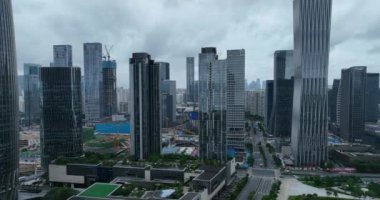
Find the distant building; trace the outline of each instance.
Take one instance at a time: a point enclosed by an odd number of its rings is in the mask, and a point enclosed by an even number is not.
[[[186,95],[187,93],[186,101],[189,102],[196,102],[195,96],[194,85],[194,65],[195,67],[194,57],[187,57],[186,60]]]
[[[102,84],[103,82],[102,104],[103,116],[108,117],[112,115],[117,113],[117,102],[116,81],[116,69],[117,65],[115,60],[106,60],[102,62],[103,68],[103,73],[102,71],[103,79]]]
[[[295,73],[293,103],[291,144],[292,152],[296,166],[318,166],[327,160],[327,148],[328,104],[328,75],[330,36],[331,18],[332,0],[313,1],[307,0],[293,0],[294,38],[294,55]]]
[[[118,111],[121,112],[121,103],[127,103],[129,100],[129,93],[128,89],[122,87],[118,87],[116,91],[117,95],[117,99]]]
[[[170,64],[166,62],[156,62],[156,65],[158,65],[160,73],[159,71],[160,80],[162,81],[165,80],[170,80]]]
[[[273,106],[272,113],[270,117],[269,122],[273,130],[272,131],[273,134],[279,137],[290,137],[291,135],[292,114],[293,104],[293,97],[294,73],[293,50],[279,50],[274,53],[274,75],[273,98]]]
[[[340,123],[340,136],[347,141],[352,142],[360,142],[362,141],[365,128],[365,112],[366,80],[366,67],[360,67],[353,67],[346,69],[342,69],[341,82],[341,100]]]
[[[53,67],[71,67],[73,66],[72,57],[72,46],[70,45],[54,45],[53,48],[53,59],[54,57]]]
[[[42,92],[42,100],[43,104],[42,109],[41,138],[42,166],[47,169],[49,162],[60,156],[69,157],[82,155],[82,121],[83,115],[81,107],[81,73],[79,67],[42,67],[41,70]]]
[[[34,124],[40,124],[41,108],[40,87],[40,71],[41,65],[35,64],[27,63],[25,64],[24,65],[24,84],[23,89],[24,87],[24,94],[25,116],[25,124],[26,126],[30,126]]]
[[[380,102],[379,80],[379,73],[367,73],[366,82],[366,103],[365,110],[366,118],[366,122],[377,122],[377,116],[378,112],[377,111],[378,105]]]
[[[119,102],[119,113],[125,113],[123,114],[129,113],[128,106],[128,102]]]
[[[334,79],[332,89],[329,90],[328,94],[329,102],[328,100],[329,115],[329,119],[331,123],[336,123],[337,113],[337,101],[340,82],[340,79]]]
[[[84,99],[85,99],[84,107],[85,117],[87,121],[95,121],[100,119],[102,114],[102,96],[103,78],[102,69],[103,71],[102,62],[102,43],[83,43],[84,65],[84,87],[85,95]]]
[[[250,113],[251,115],[255,115],[259,116],[264,117],[264,104],[265,94],[264,90],[258,90],[256,91],[246,91],[245,99],[246,97],[245,104],[246,104],[245,108],[246,112]]]
[[[267,80],[265,83],[265,88],[264,107],[264,122],[268,130],[272,135],[273,133],[273,123],[270,121],[272,113],[273,108],[274,92],[274,81],[272,80]]]
[[[161,130],[160,109],[160,74],[159,65],[154,63],[149,54],[145,53],[133,53],[130,59],[130,94],[131,100],[129,109],[131,117],[131,154],[140,160],[144,160],[153,154],[160,154],[161,150],[161,137],[160,128]]]
[[[161,95],[162,106],[161,104],[162,118],[162,127],[168,127],[176,121],[176,81],[170,80],[164,80],[162,83],[161,91],[162,97]]]

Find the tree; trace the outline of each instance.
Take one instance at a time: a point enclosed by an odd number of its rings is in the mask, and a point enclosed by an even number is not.
[[[335,191],[333,192],[335,197],[339,196],[338,195],[337,191]]]
[[[52,200],[50,199],[59,200],[65,200],[79,193],[79,192],[71,188],[65,187],[58,187],[56,188],[52,188],[43,198],[43,200]]]

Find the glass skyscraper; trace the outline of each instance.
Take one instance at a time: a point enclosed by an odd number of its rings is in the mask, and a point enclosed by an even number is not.
[[[83,45],[84,59],[84,86],[85,98],[84,96],[85,101],[84,105],[85,117],[87,121],[92,121],[101,119],[102,113],[102,92],[103,82],[102,69],[103,71],[102,64],[102,43],[86,43]]]
[[[194,68],[195,64],[194,61],[194,57],[187,57],[186,60],[186,102],[194,102],[198,101],[195,98],[195,93],[194,88],[195,90],[194,83]]]
[[[0,199],[16,200],[18,195],[17,187],[18,177],[18,162],[19,164],[18,147],[19,136],[18,103],[17,70],[14,31],[12,8],[11,0],[1,0],[0,3],[0,92],[1,90],[0,97],[0,150]]]
[[[43,67],[41,70],[42,94],[42,100],[43,104],[42,109],[41,138],[42,162],[42,166],[47,169],[49,162],[60,156],[69,157],[80,156],[82,153],[82,119],[83,117],[81,99],[81,72],[79,67]]]
[[[40,124],[41,107],[40,90],[40,70],[41,66],[37,64],[26,63],[25,65],[24,63],[24,94],[25,116],[25,125],[29,126],[33,124]]]
[[[366,118],[366,122],[372,122],[376,123],[378,118],[377,119],[378,109],[378,104],[380,103],[379,84],[379,73],[367,73],[366,84],[366,106],[365,110]]]
[[[72,67],[72,46],[70,45],[54,45],[53,48],[53,55],[54,61],[53,66],[56,67]]]
[[[102,85],[103,83],[102,90],[102,102],[101,100],[102,106],[103,116],[108,117],[106,116],[111,116],[117,113],[117,103],[116,82],[116,69],[117,65],[115,60],[106,60],[102,62],[103,68],[102,76],[103,78]]]
[[[296,166],[318,166],[327,159],[327,105],[329,53],[330,39],[331,14],[332,0],[294,0],[293,5],[294,11],[293,15],[294,23],[294,53],[295,75],[294,87],[292,123],[291,146]]]
[[[161,127],[161,113],[160,106],[161,102],[160,83],[160,73],[159,64],[154,63],[149,54],[145,53],[133,53],[130,59],[130,89],[129,91],[131,100],[130,104],[131,128],[131,154],[137,158],[135,159],[144,160],[153,154],[160,154],[161,150],[161,135],[160,131]]]

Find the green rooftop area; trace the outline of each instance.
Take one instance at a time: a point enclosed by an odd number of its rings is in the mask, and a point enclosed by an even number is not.
[[[104,198],[111,194],[114,191],[120,187],[120,185],[118,184],[100,183],[95,183],[78,195],[78,196],[83,197],[91,197]]]

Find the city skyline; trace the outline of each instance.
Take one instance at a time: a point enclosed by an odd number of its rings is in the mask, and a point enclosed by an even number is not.
[[[52,61],[51,50],[53,44],[71,44],[73,48],[73,66],[80,66],[83,70],[83,58],[82,45],[86,42],[98,42],[115,45],[111,56],[119,62],[117,86],[129,87],[128,57],[132,52],[145,51],[156,55],[156,60],[169,62],[173,67],[172,74],[179,75],[174,77],[178,88],[185,88],[186,80],[177,77],[185,77],[186,71],[186,64],[182,59],[188,56],[196,57],[199,48],[205,46],[216,46],[221,52],[221,57],[226,57],[226,49],[242,48],[246,49],[246,79],[251,80],[258,78],[265,80],[271,79],[273,72],[272,64],[274,51],[278,49],[292,49],[292,1],[284,1],[273,3],[275,1],[244,1],[238,5],[231,5],[226,1],[219,2],[208,19],[201,20],[188,13],[192,10],[196,13],[202,13],[207,5],[214,1],[203,2],[193,1],[170,3],[166,1],[152,2],[150,6],[160,8],[166,6],[167,12],[156,10],[146,18],[156,18],[155,22],[140,23],[136,11],[127,11],[132,8],[142,9],[145,2],[136,2],[114,1],[108,4],[116,12],[98,23],[90,20],[99,19],[97,11],[102,8],[103,1],[94,1],[89,5],[83,2],[67,1],[53,1],[33,0],[26,3],[19,0],[14,0],[14,9],[18,57],[18,73],[22,74],[22,63],[36,63],[46,66]],[[380,46],[378,39],[376,26],[379,15],[376,10],[378,2],[371,2],[355,0],[342,2],[338,0],[333,2],[332,18],[331,49],[329,75],[329,86],[335,78],[339,78],[341,69],[346,66],[359,65],[368,65],[368,72],[377,72],[380,68],[378,64],[380,60],[379,52]],[[197,32],[210,24],[216,25],[215,29],[210,32]],[[32,14],[34,6],[41,9],[38,15]],[[33,24],[38,24],[39,28],[30,30]],[[221,8],[227,6],[228,10],[220,13]],[[180,19],[173,18],[172,14],[182,16]],[[366,15],[366,20],[362,21],[362,15]],[[192,37],[194,33],[199,34],[196,38]],[[57,26],[56,23],[63,23],[63,26]],[[347,25],[346,20],[353,22]],[[198,68],[195,72],[197,80]],[[81,28],[79,24],[87,25]],[[78,8],[82,12],[75,12]],[[170,19],[170,23],[163,22]],[[41,41],[45,37],[50,39]],[[68,27],[78,27],[73,29]],[[30,41],[40,41],[35,43]]]

